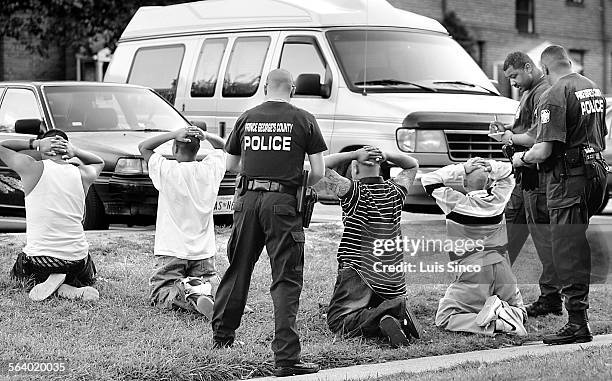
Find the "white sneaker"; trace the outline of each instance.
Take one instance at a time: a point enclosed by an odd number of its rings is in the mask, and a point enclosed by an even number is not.
[[[478,314],[476,318],[476,325],[483,327],[489,324],[493,320],[497,319],[498,310],[502,307],[502,302],[497,295],[492,295],[486,299],[484,306]]]
[[[504,308],[500,308],[498,312],[498,316],[496,322],[496,330],[509,334],[520,336],[526,336],[527,332],[523,324],[522,319],[518,320],[508,313]]]
[[[50,296],[62,285],[66,278],[66,274],[50,274],[47,279],[42,283],[38,284],[33,287],[29,293],[29,298],[34,301],[40,301],[44,300]]]
[[[99,294],[98,290],[93,287],[89,286],[81,287],[75,287],[67,284],[63,284],[58,288],[57,292],[60,297],[72,300],[95,301],[99,299]]]
[[[181,280],[183,285],[185,294],[185,299],[186,299],[193,295],[205,295],[211,297],[212,295],[212,285],[208,282],[203,282],[201,278],[195,277],[188,277]]]

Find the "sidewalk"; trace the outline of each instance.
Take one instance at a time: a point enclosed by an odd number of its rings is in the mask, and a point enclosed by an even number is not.
[[[330,381],[374,379],[378,377],[388,376],[404,372],[417,373],[448,368],[467,362],[478,362],[491,363],[526,356],[543,356],[548,354],[578,351],[584,348],[612,345],[612,334],[595,336],[593,341],[589,343],[551,346],[540,343],[527,344],[520,346],[438,356],[426,357],[375,364],[371,364],[325,370],[315,374],[281,378],[269,377],[255,379],[261,381],[285,380],[290,381]]]

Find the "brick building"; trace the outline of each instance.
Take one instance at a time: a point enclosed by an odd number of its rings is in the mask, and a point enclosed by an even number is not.
[[[564,46],[568,50],[574,61],[582,66],[582,73],[592,79],[607,93],[612,93],[612,0],[387,0],[396,7],[437,19],[442,21],[444,13],[454,11],[468,29],[476,42],[473,56],[490,78],[499,79],[500,89],[505,95],[509,95],[509,86],[501,71],[504,59],[509,52],[517,50],[528,52],[547,42]]]
[[[387,0],[396,7],[441,20],[446,12],[454,11],[466,26],[476,42],[473,56],[488,76],[498,80],[500,90],[506,95],[510,95],[510,88],[501,71],[503,60],[510,51],[519,50],[527,52],[547,42],[563,45],[569,50],[574,61],[583,66],[583,73],[592,79],[607,93],[612,93],[612,0]],[[17,40],[0,37],[0,80],[32,79],[45,80],[76,79],[76,60],[74,53],[62,48],[50,49],[50,56],[44,59],[28,52]]]

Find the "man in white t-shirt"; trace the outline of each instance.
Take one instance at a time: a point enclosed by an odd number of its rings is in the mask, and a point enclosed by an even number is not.
[[[159,193],[154,253],[157,257],[157,270],[150,280],[151,291],[150,300],[153,305],[170,309],[176,307],[199,312],[210,320],[213,308],[213,292],[210,280],[217,277],[214,259],[216,251],[213,216],[213,211],[220,183],[225,173],[225,163],[224,140],[217,136],[208,133],[194,126],[190,126],[178,130],[153,137],[140,143],[139,150],[148,164],[149,175]],[[169,160],[153,150],[160,145],[173,139],[173,154],[177,160]],[[202,140],[207,140],[215,149],[208,151],[201,161],[195,160]]]

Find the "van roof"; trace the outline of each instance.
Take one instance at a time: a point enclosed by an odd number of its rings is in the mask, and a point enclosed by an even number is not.
[[[122,34],[120,41],[134,39],[191,34],[214,31],[273,28],[283,29],[292,28],[313,28],[347,26],[386,26],[419,29],[447,34],[446,30],[437,20],[395,8],[385,0],[209,0],[166,6],[148,6],[139,8]]]

